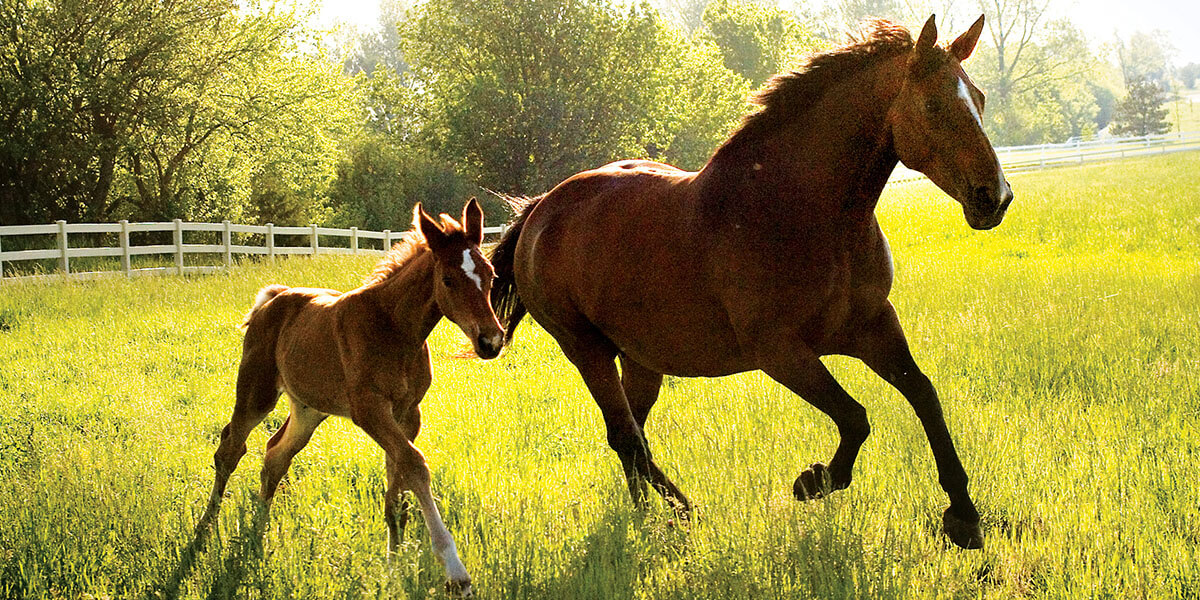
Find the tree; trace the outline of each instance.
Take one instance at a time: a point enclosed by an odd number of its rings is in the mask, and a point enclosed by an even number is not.
[[[1146,80],[1154,82],[1164,89],[1168,89],[1170,85],[1170,66],[1175,50],[1169,39],[1169,35],[1159,29],[1149,33],[1138,31],[1131,36],[1127,44],[1118,38],[1117,43],[1117,53],[1122,73],[1127,87],[1136,81]]]
[[[815,39],[792,14],[774,7],[766,7],[744,0],[712,0],[703,14],[703,26],[699,34],[703,39],[710,40],[720,49],[725,67],[747,78],[753,87],[761,85],[766,79],[813,50],[816,45]]]
[[[485,188],[526,194],[544,191],[571,174],[621,158],[658,156],[673,145],[676,129],[684,121],[675,114],[677,101],[665,94],[668,89],[680,90],[687,72],[667,72],[682,61],[674,54],[683,35],[665,24],[660,15],[644,4],[617,8],[606,0],[504,2],[500,0],[431,0],[418,6],[402,29],[402,49],[410,61],[423,98],[424,132],[442,158],[462,165]],[[719,113],[731,104],[740,112],[745,98],[729,101],[722,92],[715,93],[725,104],[710,112]],[[722,80],[705,71],[705,84]]]
[[[368,134],[352,142],[344,158],[337,168],[337,176],[329,190],[334,224],[367,228],[400,230],[407,227],[415,204],[420,201],[428,212],[458,214],[467,198],[479,192],[447,163],[416,149],[394,145],[378,134]],[[497,203],[483,202],[491,222],[502,222],[507,216]]]
[[[1200,64],[1194,63],[1190,63],[1179,69],[1179,76],[1185,88],[1192,89],[1196,88],[1196,81],[1199,76],[1200,78]]]
[[[1054,142],[1089,132],[1098,110],[1095,97],[1086,85],[1099,66],[1083,33],[1068,20],[1042,21],[1048,2],[1015,1],[982,3],[987,21],[988,37],[977,51],[968,70],[987,95],[987,109],[984,115],[985,125],[994,143],[1002,145]]]
[[[1148,79],[1139,79],[1130,84],[1127,97],[1120,102],[1117,107],[1112,130],[1115,135],[1145,136],[1166,133],[1171,129],[1167,120],[1168,110],[1164,105],[1167,99],[1166,94],[1158,84]]]
[[[56,220],[108,220],[121,217],[160,219],[240,214],[249,200],[252,175],[268,168],[313,200],[332,167],[337,128],[352,122],[353,114],[341,108],[351,88],[327,61],[303,55],[297,42],[297,28],[304,16],[267,7],[241,9],[226,0],[95,0],[11,0],[0,4],[0,120],[7,134],[0,140],[0,220],[5,223]]]

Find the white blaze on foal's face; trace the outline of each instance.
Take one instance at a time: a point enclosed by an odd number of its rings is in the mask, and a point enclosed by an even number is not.
[[[466,248],[463,253],[462,269],[468,278],[469,278],[474,282],[478,289],[482,291],[482,281],[476,270],[476,265],[471,256],[471,250]]]

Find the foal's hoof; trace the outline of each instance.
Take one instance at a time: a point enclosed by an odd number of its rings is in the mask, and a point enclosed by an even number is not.
[[[450,597],[457,598],[469,598],[473,597],[473,591],[470,580],[458,582],[454,581],[448,581],[445,585],[445,590]]]
[[[796,498],[802,501],[822,498],[830,493],[835,489],[830,472],[824,464],[816,463],[800,474],[795,481],[793,487],[793,492]]]
[[[983,545],[983,539],[978,520],[971,522],[964,521],[947,509],[943,516],[943,526],[945,534],[954,544],[964,549],[981,549]]]

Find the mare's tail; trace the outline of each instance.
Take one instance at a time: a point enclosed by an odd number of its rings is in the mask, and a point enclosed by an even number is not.
[[[244,332],[247,328],[251,319],[260,308],[280,293],[290,288],[280,284],[273,284],[260,289],[256,296],[254,304],[250,311],[247,313],[239,327]]]
[[[514,266],[516,246],[528,216],[545,195],[533,198],[513,197],[505,198],[517,214],[515,220],[508,226],[499,242],[492,250],[490,258],[496,277],[491,290],[491,302],[495,312],[505,329],[504,346],[511,342],[516,327],[526,314],[526,309],[516,288]]]

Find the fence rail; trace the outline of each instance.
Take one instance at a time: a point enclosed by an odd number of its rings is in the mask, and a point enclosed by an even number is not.
[[[1200,131],[1131,138],[1111,138],[1089,141],[1074,141],[1065,143],[1004,147],[996,148],[997,156],[1005,173],[1015,173],[1057,167],[1151,155],[1200,150]],[[900,164],[893,173],[889,182],[893,183],[923,179],[924,175]]]
[[[83,223],[69,224],[64,221],[42,225],[0,226],[0,281],[59,278],[66,276],[73,278],[92,278],[115,275],[135,276],[217,272],[231,267],[235,255],[265,256],[271,261],[277,256],[331,254],[382,254],[406,232],[360,230],[354,227],[346,229],[315,226],[292,227],[269,224],[259,226],[235,224],[228,221],[220,223],[202,223],[184,222],[178,219],[170,222],[133,223],[123,220],[117,223]],[[58,273],[45,275],[5,276],[6,264],[22,261],[40,261],[57,260]],[[55,248],[4,251],[4,239],[25,236],[49,236],[56,236]],[[72,258],[120,258],[120,270],[72,272]],[[117,246],[71,247],[71,235],[117,234]],[[133,268],[132,257],[148,255],[168,255],[173,257],[174,266]],[[172,233],[172,244],[130,244],[130,233]],[[220,233],[220,243],[184,243],[184,234],[193,232]],[[220,265],[185,265],[185,256],[191,254],[220,255]],[[262,236],[262,245],[234,243],[234,234]],[[298,246],[279,245],[277,236],[304,237],[306,244]],[[348,239],[348,245],[322,245],[321,237]],[[363,247],[360,240],[379,240],[379,248]],[[504,227],[486,227],[484,234],[501,234]]]

